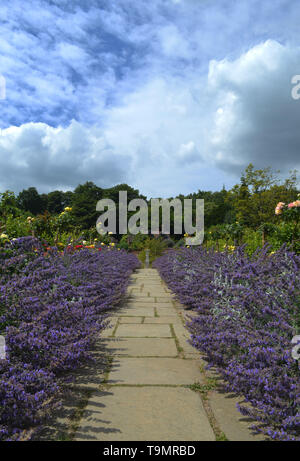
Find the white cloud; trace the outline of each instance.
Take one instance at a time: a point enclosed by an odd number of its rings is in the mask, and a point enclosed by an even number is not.
[[[28,187],[33,184],[43,191],[56,188],[71,188],[90,179],[107,188],[111,183],[122,182],[130,168],[130,159],[125,155],[120,155],[112,150],[97,127],[87,128],[73,120],[67,128],[60,127],[54,128],[42,123],[29,123],[16,127],[12,127],[2,130],[0,138],[0,164],[5,164],[5,168],[0,170],[0,180],[1,190],[11,187],[12,181],[18,190]]]
[[[299,132],[300,103],[291,99],[291,76],[299,73],[300,54],[297,45],[300,35],[297,19],[300,10],[299,3],[291,1],[289,8],[285,8],[285,0],[273,0],[272,10],[263,2],[252,0],[210,2],[162,0],[132,2],[112,0],[107,3],[97,0],[51,1],[31,0],[29,15],[20,0],[11,0],[11,8],[3,7],[3,25],[0,32],[0,72],[7,80],[7,99],[0,102],[0,124],[5,130],[0,138],[0,187],[19,188],[36,185],[44,190],[55,187],[71,187],[88,179],[107,185],[120,181],[138,185],[142,191],[155,195],[175,195],[178,191],[187,192],[199,188],[218,189],[225,183],[230,186],[237,181],[241,171],[250,161],[257,166],[273,166],[286,171],[298,165],[300,141]]]
[[[208,93],[211,98],[214,109],[212,119],[212,127],[209,134],[210,144],[208,151],[212,159],[217,151],[216,164],[227,170],[234,168],[239,171],[250,162],[258,166],[265,166],[269,165],[286,173],[290,169],[300,167],[299,149],[300,145],[300,133],[297,127],[300,121],[300,105],[295,103],[291,96],[291,77],[298,67],[300,60],[300,48],[284,46],[273,40],[269,40],[252,48],[235,60],[212,61],[209,66],[208,83]]]
[[[177,27],[172,24],[164,27],[160,29],[159,33],[160,45],[162,48],[164,54],[168,57],[179,57],[187,59],[191,57],[191,52],[189,48],[189,42],[182,35],[179,31]]]
[[[178,151],[178,157],[179,161],[186,162],[193,162],[202,160],[201,155],[200,157],[199,152],[194,142],[193,141],[189,141],[189,142],[181,144]]]

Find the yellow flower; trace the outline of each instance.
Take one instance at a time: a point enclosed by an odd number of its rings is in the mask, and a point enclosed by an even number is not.
[[[111,232],[108,232],[109,235],[113,235],[113,232],[109,231]]]
[[[8,239],[8,236],[6,234],[2,233],[0,236],[1,239]]]
[[[115,246],[115,243],[110,243],[111,246]]]

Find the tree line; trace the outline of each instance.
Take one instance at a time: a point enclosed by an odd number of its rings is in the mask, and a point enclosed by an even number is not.
[[[274,208],[278,202],[289,202],[295,200],[298,192],[297,171],[292,171],[287,179],[280,180],[270,167],[256,170],[250,163],[240,177],[240,182],[229,190],[224,187],[219,191],[214,192],[201,190],[187,195],[179,195],[169,199],[178,198],[183,202],[184,198],[195,199],[204,199],[205,207],[205,227],[209,228],[216,225],[238,223],[244,226],[256,229],[263,223],[276,223],[277,218],[274,213]],[[127,191],[128,201],[137,198],[148,199],[136,189],[126,184],[120,184],[110,188],[102,188],[89,181],[79,185],[72,191],[63,191],[57,190],[40,194],[34,186],[23,190],[17,195],[10,191],[6,191],[0,194],[0,220],[3,221],[8,214],[17,216],[21,213],[28,213],[33,216],[47,214],[59,214],[67,207],[71,207],[73,216],[77,226],[82,229],[89,229],[95,226],[99,214],[96,210],[96,204],[100,199],[107,198],[111,199],[118,205],[119,191]]]

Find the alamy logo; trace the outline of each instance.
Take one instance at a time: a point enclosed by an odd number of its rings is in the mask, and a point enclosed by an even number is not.
[[[298,360],[300,359],[300,335],[297,335],[293,337],[291,343],[296,345],[292,348],[292,355],[293,359]]]
[[[0,336],[0,360],[5,360],[6,358],[6,345],[5,338],[4,336]]]
[[[6,99],[6,82],[5,78],[1,75],[0,76],[0,100],[2,100]]]
[[[151,199],[150,204],[150,213],[146,201],[142,199],[132,199],[127,206],[127,191],[119,191],[118,217],[118,230],[119,234],[125,234],[129,233],[135,235],[139,233],[148,234],[151,227],[151,234],[156,235],[160,233],[160,222],[161,224],[161,234],[170,234],[171,226],[172,221],[173,233],[178,235],[183,234],[183,227],[186,234],[195,236],[186,238],[186,245],[198,245],[203,242],[204,234],[204,199],[184,199],[183,202],[179,199]],[[106,210],[97,220],[96,228],[99,234],[104,235],[108,233],[116,234],[117,228],[117,208],[115,202],[110,199],[103,199],[97,202],[96,210],[102,212]],[[127,222],[128,212],[135,212]],[[149,227],[149,216],[152,223]],[[172,220],[171,217],[171,208],[172,210]],[[195,222],[193,226],[193,217]]]

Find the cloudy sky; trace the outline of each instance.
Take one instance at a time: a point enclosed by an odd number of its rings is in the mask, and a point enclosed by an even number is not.
[[[40,192],[71,189],[90,179],[103,188],[125,182],[140,189],[145,195],[166,197],[198,190],[218,190],[224,185],[228,188],[238,181],[242,170],[251,162],[257,167],[271,166],[286,175],[290,169],[300,168],[300,100],[291,98],[292,76],[300,74],[300,4],[298,0],[130,0],[27,0],[25,5],[23,0],[11,0],[0,5],[0,73],[6,80],[6,98],[0,100],[0,191],[7,189],[17,191],[34,185]]]

